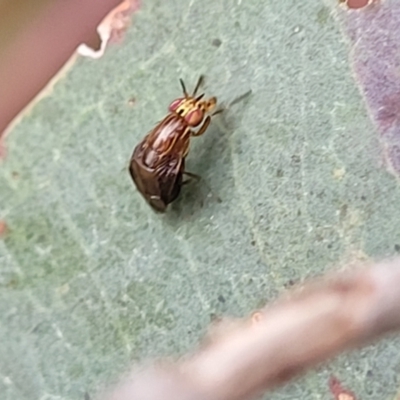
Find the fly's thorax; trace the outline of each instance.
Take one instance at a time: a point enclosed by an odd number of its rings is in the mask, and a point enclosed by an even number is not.
[[[195,127],[201,124],[206,116],[206,114],[212,110],[215,106],[217,102],[216,96],[205,100],[201,100],[203,95],[196,98],[190,96],[182,98],[177,99],[171,103],[171,104],[168,110],[182,117],[189,127]]]
[[[191,134],[188,124],[179,116],[174,113],[171,113],[162,120],[145,139],[141,145],[141,152],[138,156],[143,164],[148,168],[156,168],[165,162],[166,158],[175,157],[181,158],[186,153]]]

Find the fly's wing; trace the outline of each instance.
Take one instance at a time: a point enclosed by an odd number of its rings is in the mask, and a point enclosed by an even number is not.
[[[178,196],[180,192],[182,184],[182,180],[184,168],[184,159],[180,157],[175,157],[170,156],[166,160],[165,164],[161,166],[157,171],[157,175],[160,192],[160,196],[166,205],[174,201]]]
[[[171,113],[149,133],[135,149],[132,155],[129,170],[136,187],[150,205],[156,210],[161,212],[165,211],[167,205],[176,199],[179,194],[182,183],[182,179],[184,164],[184,160],[183,155],[188,144],[187,128],[182,119]]]
[[[168,156],[164,158],[155,170],[143,165],[141,156],[143,144],[139,144],[133,152],[129,168],[130,174],[138,190],[153,209],[159,212],[164,212],[169,204],[177,198],[180,192],[184,167],[184,158]]]
[[[152,207],[154,209],[159,212],[164,212],[166,208],[167,204],[164,203],[160,196],[160,192],[158,182],[155,176],[155,171],[143,165],[142,161],[140,156],[142,152],[143,143],[140,143],[135,149],[130,160],[129,171],[133,181],[136,186],[138,190],[144,198]]]

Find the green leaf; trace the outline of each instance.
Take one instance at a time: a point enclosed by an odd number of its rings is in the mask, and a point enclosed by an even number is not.
[[[294,283],[360,258],[374,258],[393,255],[400,245],[399,216],[400,193],[396,179],[382,167],[379,143],[348,62],[351,48],[336,18],[336,2],[312,1],[189,1],[145,1],[123,44],[109,49],[101,60],[80,59],[66,78],[58,83],[52,95],[41,101],[7,138],[8,157],[0,169],[0,217],[10,227],[0,243],[0,391],[2,399],[82,399],[116,377],[136,360],[182,353],[194,347],[214,315],[245,316]],[[188,185],[166,215],[155,214],[135,189],[126,168],[133,148],[165,114],[169,103],[181,95],[178,77],[191,89],[203,72],[206,76],[205,92],[227,103],[252,88],[252,95],[216,118],[204,136],[193,139],[186,169],[203,177],[205,181]],[[331,371],[362,399],[392,399],[398,389],[400,356],[395,338],[339,359],[304,378],[281,389],[267,398],[303,399],[329,398],[328,379]]]

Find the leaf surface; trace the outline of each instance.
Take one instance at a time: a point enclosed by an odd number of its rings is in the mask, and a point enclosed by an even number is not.
[[[400,192],[397,180],[384,168],[378,133],[369,115],[349,58],[353,44],[346,28],[347,16],[338,11],[335,1],[202,1],[150,0],[138,12],[123,44],[111,47],[100,60],[80,59],[66,78],[17,126],[7,140],[9,156],[0,168],[0,217],[7,222],[7,231],[0,241],[0,388],[3,399],[82,399],[117,376],[136,360],[184,353],[196,344],[214,315],[246,315],[296,282],[353,261],[393,255],[400,247]],[[205,181],[188,185],[166,215],[155,215],[136,191],[126,170],[133,147],[165,114],[169,103],[181,95],[178,77],[191,89],[201,73],[206,75],[205,92],[227,103],[252,88],[252,95],[217,118],[203,137],[194,138],[187,161],[188,171],[201,175]],[[396,338],[345,356],[267,397],[275,399],[329,398],[328,378],[332,372],[362,399],[393,399],[399,383],[400,353]],[[220,204],[208,188],[223,200]]]

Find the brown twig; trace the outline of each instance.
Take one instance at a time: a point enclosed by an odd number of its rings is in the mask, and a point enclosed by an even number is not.
[[[108,400],[126,400],[130,399],[151,400],[240,400],[249,399],[262,392],[281,384],[345,350],[359,346],[390,331],[400,329],[400,258],[371,266],[343,272],[307,284],[300,290],[296,290],[246,320],[231,321],[229,325],[222,323],[207,343],[192,355],[175,364],[158,364],[148,368],[137,370],[103,397]]]

